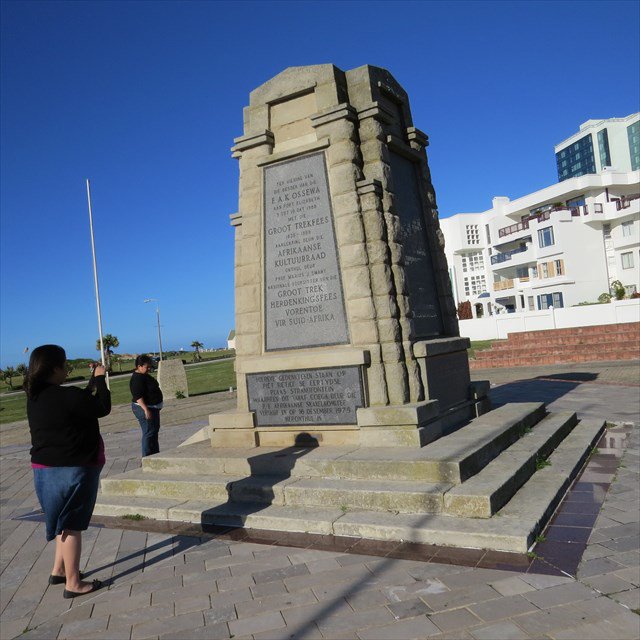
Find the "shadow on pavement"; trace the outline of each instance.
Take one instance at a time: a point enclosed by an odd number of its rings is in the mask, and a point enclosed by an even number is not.
[[[533,379],[511,382],[492,388],[489,393],[494,409],[510,402],[542,402],[548,405],[574,390],[582,383],[565,379],[552,380],[548,378],[542,379]]]

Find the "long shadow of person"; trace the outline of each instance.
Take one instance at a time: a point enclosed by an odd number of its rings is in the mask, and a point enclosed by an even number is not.
[[[247,458],[250,471],[246,478],[229,482],[226,486],[227,502],[203,511],[201,515],[201,526],[204,531],[215,533],[229,531],[240,528],[244,528],[248,517],[265,509],[274,504],[284,504],[284,491],[287,483],[298,460],[318,446],[318,442],[311,434],[303,432],[296,436],[295,445],[276,451],[261,453]]]

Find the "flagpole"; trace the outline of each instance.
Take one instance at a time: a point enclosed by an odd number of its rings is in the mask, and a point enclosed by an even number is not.
[[[102,364],[106,370],[106,365],[104,351],[103,335],[101,313],[101,309],[98,280],[96,256],[93,225],[91,198],[90,189],[90,183],[89,179],[86,179],[86,184],[88,204],[90,230],[94,278],[97,312],[99,336],[101,359]],[[108,372],[106,372],[106,379],[107,385],[109,388],[109,381]]]

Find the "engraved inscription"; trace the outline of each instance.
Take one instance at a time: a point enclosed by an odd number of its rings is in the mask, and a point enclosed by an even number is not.
[[[256,412],[256,426],[279,426],[356,424],[356,408],[363,406],[363,394],[359,367],[355,366],[248,374],[247,379],[250,410]]]
[[[329,192],[323,153],[317,153],[267,167],[264,171],[265,249],[265,317],[266,350],[286,349],[345,343],[349,341],[330,202]]]
[[[441,313],[434,273],[426,232],[418,183],[418,174],[414,163],[393,152],[391,156],[394,176],[396,206],[400,221],[400,237],[405,258],[405,273],[410,296],[410,302],[413,315],[413,323],[416,338],[432,337],[441,334],[443,329]]]

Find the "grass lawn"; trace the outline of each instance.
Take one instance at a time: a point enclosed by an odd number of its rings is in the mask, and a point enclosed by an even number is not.
[[[79,384],[90,377],[89,364],[92,360],[85,358],[81,359],[73,360],[69,361],[74,367],[68,377],[71,379],[77,380]],[[112,374],[116,375],[133,371],[134,363],[134,359],[124,359],[119,361],[114,359],[112,363]],[[210,352],[202,352],[200,361],[203,362],[211,361],[231,356],[235,356],[235,350],[221,349],[221,350]],[[178,352],[170,352],[164,356],[168,359],[182,359],[188,364],[194,362],[195,358],[195,352],[185,352],[181,354]],[[17,390],[21,389],[23,380],[21,376],[15,376],[12,380],[12,390],[4,380],[0,381],[0,393],[7,391]],[[99,355],[96,352],[96,361]]]
[[[493,340],[482,340],[478,341],[471,341],[471,345],[468,351],[468,355],[470,359],[475,359],[475,355],[476,351],[485,350],[491,348]]]
[[[236,387],[236,381],[234,369],[234,360],[226,360],[221,362],[213,362],[200,366],[187,368],[186,371],[190,395],[197,395],[227,390],[232,386]],[[12,395],[0,395],[0,424],[26,419],[26,397],[24,393],[19,393]],[[112,405],[130,403],[129,381],[130,377],[128,375],[110,381],[112,400]],[[78,381],[77,386],[82,387],[86,386],[86,381]]]

